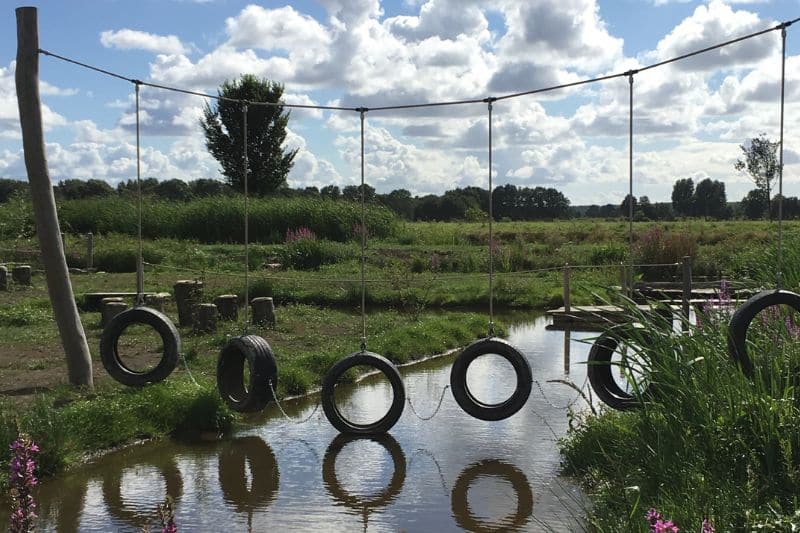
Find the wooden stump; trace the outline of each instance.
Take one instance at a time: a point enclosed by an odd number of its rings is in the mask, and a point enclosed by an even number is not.
[[[8,291],[8,269],[4,266],[0,266],[0,291]]]
[[[115,297],[104,298],[101,303],[101,327],[105,327],[114,317],[127,309],[128,305],[124,302],[123,298]]]
[[[27,265],[20,265],[12,268],[12,278],[14,282],[21,285],[30,286],[31,284],[31,267]]]
[[[259,297],[251,299],[252,313],[252,323],[256,325],[275,327],[275,311],[273,298],[269,297]]]
[[[167,301],[171,296],[167,293],[158,293],[154,294],[144,294],[144,305],[160,312],[164,312],[164,307]]]
[[[214,303],[217,307],[219,314],[220,320],[235,321],[238,319],[238,295],[220,295],[214,299]]]
[[[194,306],[200,303],[202,295],[203,282],[194,280],[178,280],[174,286],[174,291],[175,299],[178,311],[179,325],[183,327],[191,326],[193,323],[193,318]]]
[[[208,332],[212,332],[216,331],[217,314],[218,312],[216,304],[207,303],[195,305],[194,322],[194,331],[197,333]]]

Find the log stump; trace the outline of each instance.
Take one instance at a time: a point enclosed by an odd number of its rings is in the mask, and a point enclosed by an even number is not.
[[[26,286],[30,286],[31,282],[32,270],[30,266],[26,265],[20,265],[12,268],[12,278],[15,283]]]
[[[105,327],[115,316],[128,309],[128,306],[121,297],[110,297],[108,298],[103,298],[101,302],[101,327]]]
[[[194,333],[204,333],[216,331],[218,309],[216,305],[211,303],[204,303],[195,306],[194,319]]]
[[[255,325],[275,327],[275,309],[273,299],[272,297],[258,297],[251,300],[252,314],[252,323]]]
[[[219,317],[221,320],[232,321],[236,321],[238,318],[238,295],[221,295],[215,298],[213,302],[217,307],[219,313]]]
[[[168,293],[158,293],[154,294],[144,294],[144,305],[148,307],[163,313],[165,305],[170,296]]]
[[[6,266],[0,266],[0,291],[8,291],[8,270]]]
[[[194,307],[201,302],[203,282],[195,280],[178,280],[174,286],[174,291],[175,299],[178,311],[179,323],[181,327],[193,326],[193,319]]]

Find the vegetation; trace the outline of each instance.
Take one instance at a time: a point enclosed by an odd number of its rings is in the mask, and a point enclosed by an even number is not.
[[[780,168],[777,152],[781,143],[770,141],[763,132],[757,137],[750,139],[749,142],[740,146],[744,158],[736,161],[735,168],[741,172],[745,171],[754,182],[758,193],[752,195],[749,193],[747,198],[761,198],[763,202],[761,206],[763,215],[767,209],[771,195],[772,183],[779,174]]]
[[[286,138],[289,115],[280,104],[284,89],[281,84],[244,73],[238,80],[225,80],[218,91],[220,98],[213,104],[206,104],[201,122],[209,152],[218,160],[229,185],[239,192],[244,192],[246,174],[250,193],[258,195],[265,195],[285,185],[286,179],[298,149],[285,151],[283,145]],[[242,107],[241,100],[252,102],[247,107]],[[246,129],[244,113],[246,109]]]

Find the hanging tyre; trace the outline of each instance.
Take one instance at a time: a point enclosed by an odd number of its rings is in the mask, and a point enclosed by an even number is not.
[[[747,376],[752,377],[754,369],[747,350],[747,334],[749,326],[757,314],[771,306],[786,305],[792,307],[795,311],[800,312],[800,295],[789,291],[781,290],[761,291],[746,301],[735,311],[730,320],[728,331],[728,349],[730,357],[738,364]]]
[[[402,414],[406,399],[404,384],[401,376],[395,365],[383,356],[367,351],[361,351],[349,355],[335,363],[325,376],[322,384],[321,401],[324,412],[329,421],[341,433],[361,435],[370,435],[388,432],[398,420]],[[370,423],[362,424],[348,420],[340,411],[335,401],[334,391],[338,381],[345,372],[354,367],[360,365],[372,367],[383,373],[390,382],[393,392],[392,404],[386,414],[378,420]]]
[[[102,363],[109,375],[122,384],[130,386],[140,386],[161,381],[168,377],[177,365],[180,352],[180,336],[172,321],[163,313],[147,307],[136,307],[122,312],[111,319],[102,332],[100,339],[100,353]],[[120,356],[118,344],[121,336],[128,326],[138,324],[151,326],[161,337],[163,348],[162,356],[157,366],[150,370],[144,371],[138,371],[127,366]]]
[[[330,495],[339,503],[356,511],[372,510],[386,506],[397,498],[402,491],[406,474],[406,460],[404,452],[398,442],[390,434],[366,435],[339,434],[330,443],[325,453],[322,466],[322,474],[323,482]],[[350,493],[340,484],[336,472],[336,460],[342,450],[350,443],[362,439],[372,441],[383,447],[390,456],[393,467],[393,472],[388,484],[382,491],[369,495],[362,496]]]
[[[230,408],[238,412],[249,412],[260,411],[274,398],[270,386],[274,389],[277,387],[277,364],[270,345],[261,337],[254,334],[231,338],[220,352],[217,365],[217,384],[220,395]],[[245,380],[245,363],[249,369],[249,376]]]
[[[531,392],[533,378],[530,365],[522,353],[506,341],[498,338],[486,338],[474,342],[465,348],[453,363],[450,375],[450,383],[453,396],[457,403],[465,412],[478,419],[488,421],[498,421],[512,416],[524,406]],[[475,397],[469,389],[467,382],[467,372],[470,365],[479,357],[491,354],[495,354],[507,360],[512,366],[516,375],[516,386],[512,395],[504,401],[496,404],[489,404],[481,401]]]
[[[603,334],[595,341],[590,350],[587,363],[587,373],[590,384],[597,397],[607,405],[618,410],[627,410],[640,407],[640,401],[636,396],[622,389],[614,379],[613,372],[619,366],[611,364],[612,358],[620,343],[617,337],[609,334]],[[646,394],[649,390],[649,384],[642,394]]]

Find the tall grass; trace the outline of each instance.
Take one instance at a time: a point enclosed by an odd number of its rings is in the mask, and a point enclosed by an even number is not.
[[[792,327],[786,328],[784,319],[772,320],[768,317],[754,321],[749,341],[757,370],[752,381],[727,356],[725,320],[704,321],[702,327],[692,327],[688,334],[673,334],[666,325],[639,317],[646,327],[626,332],[642,348],[639,355],[649,370],[652,394],[640,399],[641,409],[627,412],[603,412],[599,417],[587,416],[561,444],[568,473],[582,477],[595,497],[591,521],[597,531],[648,531],[648,526],[642,517],[647,509],[653,506],[688,531],[707,516],[719,531],[788,530],[773,525],[793,520],[800,491],[800,400],[797,390],[800,380],[800,344]]]
[[[252,198],[249,203],[251,242],[270,243],[282,243],[287,231],[305,226],[321,238],[338,241],[345,241],[355,237],[361,220],[360,205],[351,202],[304,198]],[[143,207],[143,234],[148,238],[171,238],[190,239],[205,243],[223,242],[240,244],[244,237],[244,202],[242,197],[217,196],[200,199],[190,202],[173,202],[146,198]],[[118,233],[136,234],[138,217],[135,199],[119,197],[105,197],[60,202],[59,214],[62,227],[69,232]],[[366,214],[369,235],[381,238],[391,236],[396,229],[397,219],[390,210],[376,206],[368,206]]]

